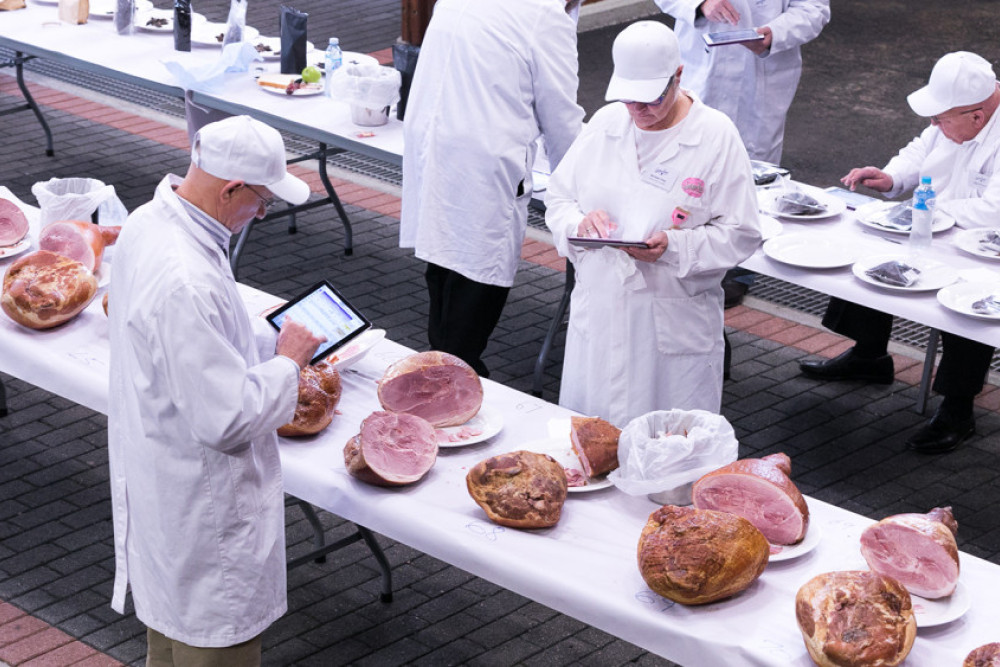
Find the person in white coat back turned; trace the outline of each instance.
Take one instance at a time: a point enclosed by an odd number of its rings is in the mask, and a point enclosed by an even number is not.
[[[749,159],[732,121],[681,86],[684,71],[675,34],[661,22],[639,21],[620,32],[613,45],[614,71],[605,97],[614,101],[595,114],[552,175],[548,188],[546,221],[560,254],[569,258],[576,270],[559,403],[584,414],[600,416],[619,426],[654,409],[685,409],[720,410],[723,378],[723,273],[754,253],[761,239],[756,195]],[[571,236],[646,242],[647,248],[586,247],[570,241]]]
[[[287,321],[278,335],[260,318],[248,316],[227,259],[230,238],[255,217],[262,217],[276,196],[296,205],[308,199],[309,186],[286,172],[284,144],[278,131],[243,115],[204,126],[193,139],[192,162],[184,179],[170,174],[159,184],[152,201],[137,209],[127,220],[116,246],[115,277],[109,293],[110,363],[109,453],[115,550],[115,578],[112,607],[123,614],[127,586],[131,586],[136,615],[147,627],[148,667],[261,665],[261,632],[286,611],[284,504],[276,428],[292,420],[297,402],[299,373],[322,341],[301,325]]]
[[[431,348],[457,355],[485,377],[489,373],[481,357],[501,314],[516,273],[525,236],[537,140],[541,135],[551,166],[558,163],[580,129],[583,111],[576,101],[578,82],[575,19],[569,14],[576,3],[563,0],[441,0],[437,2],[420,51],[405,114],[400,247],[414,247],[416,257],[427,262],[426,277],[430,302],[428,337]]]

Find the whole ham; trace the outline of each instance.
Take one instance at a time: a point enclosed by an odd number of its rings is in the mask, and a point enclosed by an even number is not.
[[[734,514],[665,504],[650,515],[638,543],[638,564],[642,577],[652,590],[662,596],[685,605],[705,604],[732,596],[748,588],[763,572],[769,561],[770,547],[763,534],[748,521]]]
[[[298,399],[293,421],[277,429],[278,434],[286,437],[312,435],[324,430],[332,421],[336,407],[341,397],[342,386],[339,372],[329,363],[322,361],[316,364],[303,367],[300,372],[298,388]]]
[[[563,505],[567,496],[567,478],[562,466],[550,456],[524,450],[520,450],[491,457],[481,461],[468,471],[466,478],[468,492],[486,513],[489,519],[500,525],[518,528],[542,528],[554,526],[559,521]]]
[[[350,439],[344,449],[345,464],[349,473],[367,483],[379,486],[401,486],[417,482],[430,470],[436,459],[438,447],[434,428],[425,420],[410,414],[378,411],[373,413],[362,422],[360,433]]]
[[[976,648],[969,653],[963,662],[962,667],[1000,667],[1000,643],[994,642]]]
[[[580,460],[587,477],[593,477],[604,474],[619,467],[617,455],[618,451],[618,442],[621,431],[611,423],[597,417],[584,417],[572,416],[571,421],[571,438],[572,448]]]
[[[16,260],[7,270],[3,280],[3,289],[0,301],[3,311],[17,323],[33,329],[47,329],[63,324],[84,310],[97,293],[97,279],[82,263],[42,249]]]
[[[931,599],[949,596],[955,591],[959,576],[959,559],[956,539],[957,525],[950,507],[932,509],[928,514],[909,513],[890,516],[866,528],[861,536],[861,553],[872,570],[896,579],[912,594]]]
[[[836,571],[817,575],[799,589],[795,601],[796,619],[810,657],[820,667],[893,667],[902,663],[911,649],[916,636],[917,626],[909,594],[898,581],[871,571]]]
[[[39,240],[39,248],[60,254],[83,263],[91,272],[96,272],[100,266],[106,245],[113,245],[120,232],[120,226],[102,226],[82,221],[68,220],[52,222],[42,230]]]
[[[27,235],[29,228],[28,220],[18,206],[8,200],[0,198],[0,247],[7,246],[11,246],[18,243]]]
[[[790,459],[782,452],[759,459],[741,459],[708,473],[695,482],[692,489],[692,500],[695,507],[732,513],[745,518],[761,531],[771,544],[786,545],[798,543],[804,538],[808,526],[809,514],[805,500],[790,478]]]
[[[483,402],[483,387],[478,374],[464,361],[453,355],[438,351],[429,351],[411,355],[390,365],[378,385],[378,398],[383,408],[388,411],[408,413],[424,418],[437,428],[462,425],[477,414]]]

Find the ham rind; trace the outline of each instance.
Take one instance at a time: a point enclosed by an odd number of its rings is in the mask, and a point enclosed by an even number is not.
[[[29,228],[28,220],[18,206],[8,200],[0,198],[0,247],[14,245],[18,243],[27,235]]]
[[[949,526],[937,517],[943,517],[938,508],[927,514],[902,514],[889,517],[868,527],[861,535],[861,553],[871,569],[876,572],[897,579],[911,594],[930,599],[935,599],[952,595],[957,585],[959,574],[959,560],[957,546],[954,535]],[[954,522],[949,508],[944,508],[947,512],[947,517]]]
[[[692,501],[695,507],[732,513],[747,519],[773,544],[788,545],[800,542],[804,537],[808,528],[809,514],[805,500],[785,471],[790,468],[787,456],[782,454],[760,459],[741,459],[705,475],[694,483],[692,490]]]
[[[81,263],[45,250],[40,250],[24,256],[10,265],[4,276],[0,307],[12,319],[23,326],[34,329],[46,329],[58,326],[72,319],[85,309],[97,292],[97,281],[91,272]]]
[[[483,401],[483,388],[478,374],[466,363],[453,355],[437,351],[430,351],[412,355],[396,362],[388,368],[378,387],[378,398],[383,408],[388,411],[412,414],[423,418],[438,428],[464,424],[478,413]]]
[[[374,413],[363,421],[359,434],[348,442],[344,450],[345,464],[350,473],[365,482],[380,486],[401,486],[418,481],[430,470],[436,459],[438,447],[434,429],[426,420],[409,414],[385,412]]]
[[[621,431],[607,421],[599,418],[582,417],[572,416],[571,421],[571,440],[572,448],[579,458],[587,477],[592,477],[609,472],[619,467],[618,456],[618,441]]]

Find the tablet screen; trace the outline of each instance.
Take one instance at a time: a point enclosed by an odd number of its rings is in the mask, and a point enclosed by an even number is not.
[[[286,318],[290,317],[295,321],[307,327],[313,334],[326,337],[327,341],[320,346],[310,363],[315,363],[326,357],[370,327],[371,323],[345,299],[329,282],[323,281],[302,295],[294,299],[267,317],[268,322],[279,331]]]

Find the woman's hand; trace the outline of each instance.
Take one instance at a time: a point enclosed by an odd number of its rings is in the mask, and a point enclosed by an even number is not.
[[[638,261],[651,262],[657,261],[663,254],[667,248],[668,244],[668,238],[666,232],[662,231],[657,231],[644,241],[649,248],[642,248],[628,247],[624,248],[625,252]]]
[[[588,213],[578,225],[577,232],[577,237],[608,238],[611,231],[617,229],[617,224],[613,222],[605,211],[601,210],[595,210]]]

